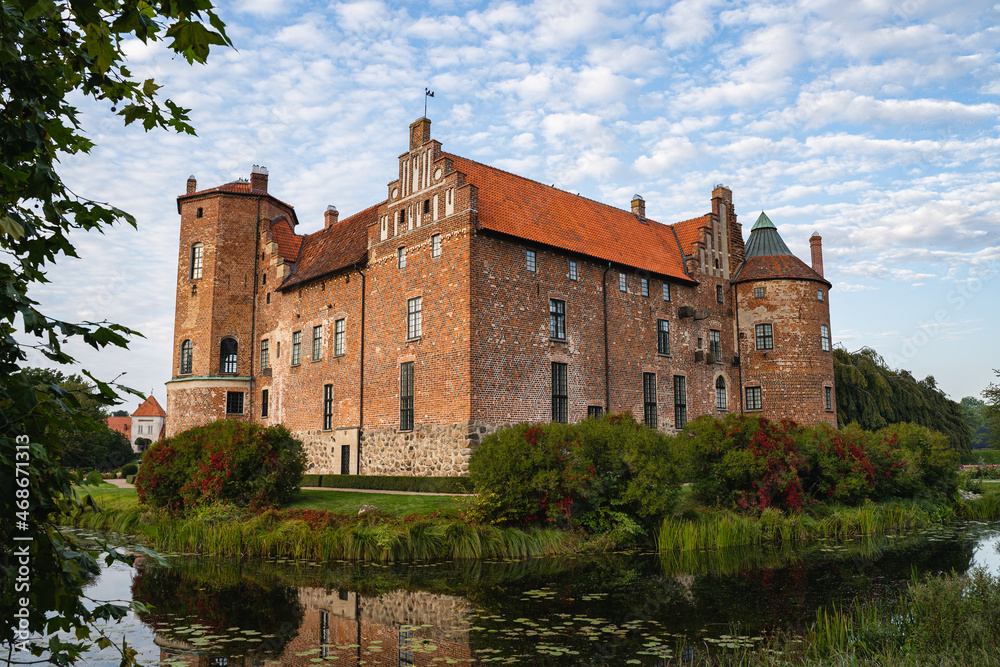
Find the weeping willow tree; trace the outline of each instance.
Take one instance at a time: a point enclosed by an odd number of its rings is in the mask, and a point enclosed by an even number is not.
[[[833,354],[837,397],[838,420],[840,427],[856,421],[865,430],[877,430],[890,424],[906,422],[918,424],[941,432],[947,435],[952,446],[961,451],[969,451],[972,436],[961,405],[949,399],[937,386],[932,375],[917,381],[909,371],[890,369],[880,355],[872,348],[864,347],[854,352],[849,352],[843,349],[835,349]]]

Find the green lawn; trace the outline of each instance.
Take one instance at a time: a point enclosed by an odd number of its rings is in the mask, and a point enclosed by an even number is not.
[[[294,509],[315,509],[341,513],[356,514],[363,505],[374,505],[387,514],[398,516],[439,511],[449,514],[457,514],[471,499],[458,497],[411,494],[388,494],[338,491],[332,490],[304,490],[285,508]],[[125,508],[135,506],[138,501],[135,489],[122,489],[109,484],[103,484],[96,487],[82,485],[73,487],[81,497],[91,494],[102,507],[113,508]]]

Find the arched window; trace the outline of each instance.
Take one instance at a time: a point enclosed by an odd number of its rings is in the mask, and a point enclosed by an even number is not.
[[[237,358],[238,344],[235,339],[226,337],[222,341],[220,347],[220,373],[226,373],[235,374],[237,371]]]
[[[182,341],[180,357],[180,374],[189,374],[192,372],[193,350],[193,345],[191,339]]]
[[[724,377],[719,376],[715,384],[717,409],[724,410],[728,407],[727,406],[726,383]]]
[[[200,241],[191,245],[190,256],[190,261],[189,278],[193,280],[201,279],[202,275],[203,255],[203,245]]]

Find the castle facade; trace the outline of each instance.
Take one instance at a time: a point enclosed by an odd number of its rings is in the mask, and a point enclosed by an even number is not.
[[[502,426],[524,421],[577,421],[602,414],[629,411],[650,426],[672,433],[697,416],[745,412],[806,423],[837,423],[829,313],[829,283],[823,276],[821,238],[811,237],[811,267],[793,255],[763,212],[745,242],[728,187],[716,186],[705,215],[668,225],[646,218],[644,200],[637,194],[626,211],[445,152],[430,134],[431,121],[423,117],[409,127],[409,144],[383,201],[343,219],[329,206],[322,231],[300,236],[295,209],[268,192],[266,168],[254,166],[250,178],[200,191],[193,176],[177,202],[180,226],[172,379],[168,383],[167,435],[223,417],[286,426],[305,442],[313,474],[465,475],[470,454],[483,437]]]

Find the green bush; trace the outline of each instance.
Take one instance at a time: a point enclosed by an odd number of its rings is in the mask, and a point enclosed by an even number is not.
[[[172,511],[188,510],[204,504],[227,501],[242,507],[262,508],[279,506],[289,501],[298,490],[307,461],[301,443],[283,426],[264,427],[231,420],[224,420],[191,429],[156,443],[145,453],[136,481],[140,502]]]
[[[552,523],[562,526],[577,526],[594,533],[616,530],[629,534],[642,532],[641,524],[650,525],[673,509],[680,492],[681,453],[675,439],[637,423],[628,415],[613,415],[602,419],[589,419],[577,424],[516,425],[489,435],[473,453],[470,462],[470,477],[480,497],[473,517],[486,521],[511,524]]]
[[[137,475],[128,475],[126,478],[126,483],[130,484],[134,484],[136,479]]]
[[[409,492],[466,494],[472,493],[473,487],[468,477],[450,476],[430,476],[426,477],[408,476],[327,475],[314,475],[316,484],[307,484],[304,478],[302,486],[321,486],[325,488],[337,488],[404,491]]]
[[[98,470],[93,470],[87,474],[86,479],[86,484],[92,486],[100,486],[103,482],[103,476]]]
[[[133,463],[127,463],[121,467],[121,472],[124,477],[133,476],[137,474],[139,468],[137,464]]]
[[[960,480],[958,470],[960,455],[952,446],[947,436],[941,433],[916,424],[902,423],[891,425],[877,432],[877,436],[890,440],[895,439],[901,449],[907,451],[907,458],[911,460],[910,467],[914,474],[919,474],[919,487],[913,492],[914,496],[936,498],[953,496],[957,491]]]
[[[1000,449],[980,449],[965,453],[961,456],[961,464],[966,465],[1000,465]]]

